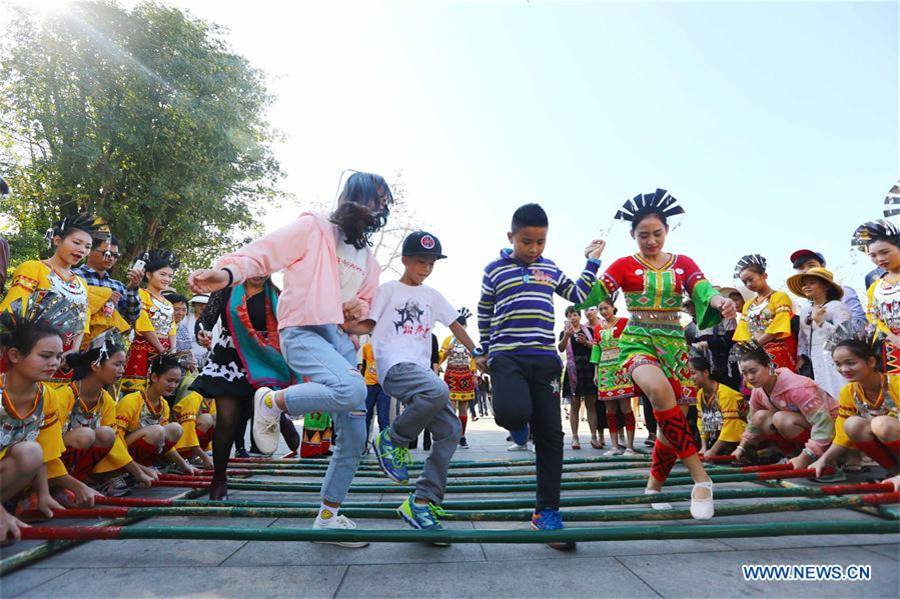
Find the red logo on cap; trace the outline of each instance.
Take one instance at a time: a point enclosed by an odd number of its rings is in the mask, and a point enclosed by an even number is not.
[[[429,250],[435,248],[435,241],[433,237],[429,235],[426,235],[421,238],[421,243],[422,247]]]

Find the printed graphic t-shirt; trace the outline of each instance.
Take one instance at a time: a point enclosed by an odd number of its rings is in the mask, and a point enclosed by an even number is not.
[[[385,377],[393,366],[404,361],[420,365],[427,369],[431,368],[431,338],[434,322],[440,322],[448,326],[457,320],[458,312],[438,291],[425,285],[409,286],[398,281],[393,281],[380,285],[368,317],[376,323],[372,336],[373,349],[381,376]]]

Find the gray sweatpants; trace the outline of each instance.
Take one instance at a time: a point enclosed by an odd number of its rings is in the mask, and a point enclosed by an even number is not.
[[[438,505],[442,502],[447,482],[449,464],[457,448],[461,433],[461,425],[450,404],[448,387],[433,371],[417,364],[404,362],[393,366],[383,378],[382,387],[386,393],[402,403],[405,409],[394,421],[390,428],[390,435],[393,442],[407,448],[427,426],[432,436],[432,449],[424,464],[423,473],[417,478],[415,497]]]

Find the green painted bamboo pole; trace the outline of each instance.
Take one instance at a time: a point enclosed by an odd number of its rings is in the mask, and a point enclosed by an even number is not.
[[[880,520],[868,521],[834,522],[810,521],[752,524],[688,524],[677,526],[648,525],[608,527],[571,527],[563,530],[545,531],[523,530],[480,530],[446,529],[438,531],[412,530],[335,530],[300,528],[177,527],[137,527],[100,529],[89,527],[35,527],[23,530],[23,538],[91,538],[99,540],[126,539],[224,540],[259,541],[317,541],[321,542],[348,541],[431,543],[436,542],[463,543],[542,543],[568,541],[583,542],[641,540],[697,539],[834,534],[898,534],[897,523]]]
[[[321,491],[321,486],[317,484],[270,482],[238,481],[229,480],[228,488],[238,490],[284,492],[307,492],[314,493]],[[446,493],[460,493],[527,492],[536,490],[536,484],[492,484],[488,485],[479,483],[470,485],[448,485]],[[561,490],[582,490],[628,488],[636,488],[645,487],[646,477],[639,479],[617,480],[607,480],[592,482],[561,482]],[[369,485],[362,484],[350,486],[349,493],[408,493],[411,485]],[[736,474],[710,475],[715,482],[751,482],[759,479],[756,473]],[[674,477],[667,480],[667,486],[693,484],[691,477]],[[184,484],[190,487],[190,482]]]
[[[450,469],[507,467],[526,466],[534,466],[535,462],[534,457],[527,459],[520,459],[471,461],[453,461],[449,464]],[[229,467],[240,468],[251,468],[262,463],[267,466],[281,464],[286,465],[307,467],[311,469],[327,469],[328,461],[312,462],[308,460],[284,459],[273,459],[247,462],[241,461],[236,461],[232,458],[229,463]],[[563,458],[563,464],[622,463],[635,462],[650,462],[651,456],[647,454],[638,454],[630,456],[590,456],[579,458]],[[378,469],[378,465],[373,461],[363,461],[359,467],[365,469]]]
[[[657,495],[625,494],[563,496],[560,501],[560,507],[588,507],[606,505],[635,505],[659,502],[690,501],[690,490],[676,491],[667,490]],[[714,496],[718,499],[746,499],[792,497],[818,497],[829,496],[818,487],[774,488],[754,486],[750,488],[734,489],[717,489]],[[477,500],[452,500],[443,502],[442,507],[447,510],[492,510],[526,508],[533,508],[534,498],[518,498]],[[216,501],[189,499],[173,501],[173,505],[196,506],[268,507],[319,508],[320,502],[297,502],[240,500]],[[383,508],[385,504],[381,501],[367,502],[351,502],[343,503],[342,509],[359,508]]]
[[[171,506],[159,507],[76,509],[63,510],[57,517],[78,518],[101,517],[103,513],[123,512],[129,517],[172,517],[283,518],[311,518],[317,516],[318,508],[241,507],[208,507]],[[719,505],[716,509],[716,517],[766,513],[848,508],[899,501],[900,494],[890,493],[879,495],[812,498],[801,498],[736,505]],[[692,517],[689,509],[656,510],[652,509],[609,509],[605,510],[565,510],[566,521],[647,521],[688,519]],[[457,510],[447,511],[440,517],[443,521],[530,521],[533,513],[531,509],[516,510]],[[399,516],[394,508],[351,508],[342,508],[341,513],[351,518],[372,519],[395,519]]]

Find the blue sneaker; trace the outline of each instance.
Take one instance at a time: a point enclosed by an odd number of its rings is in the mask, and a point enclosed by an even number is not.
[[[444,511],[439,507],[430,502],[424,506],[415,503],[413,493],[397,509],[398,514],[412,527],[421,530],[443,530],[439,518],[444,515]],[[448,546],[450,543],[440,542],[434,542],[433,545],[438,546]]]
[[[546,508],[533,515],[531,526],[532,530],[563,530],[564,527],[560,510],[551,508]],[[562,551],[567,551],[574,550],[576,546],[575,542],[567,541],[555,542],[548,543],[549,547]]]
[[[375,455],[382,470],[390,479],[397,483],[406,484],[409,480],[408,465],[412,463],[409,450],[394,443],[389,436],[390,428],[386,428],[379,433],[373,440],[372,445]]]
[[[515,431],[510,431],[513,442],[517,445],[522,446],[526,446],[529,438],[529,432],[528,425],[525,425],[523,428]]]

